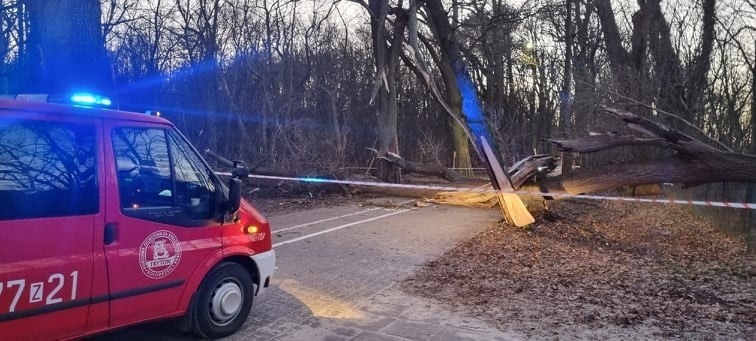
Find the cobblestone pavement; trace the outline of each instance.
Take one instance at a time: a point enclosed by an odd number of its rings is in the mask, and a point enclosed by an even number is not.
[[[425,299],[404,294],[398,287],[398,282],[416,270],[418,266],[452,248],[455,243],[468,237],[499,219],[499,211],[445,206],[430,206],[422,208],[385,208],[378,206],[343,206],[299,212],[270,218],[278,260],[278,265],[271,288],[255,301],[247,323],[230,340],[463,340],[521,339],[521,335],[505,334],[475,319],[457,315]],[[192,339],[189,335],[178,333],[164,321],[104,335],[98,339]]]

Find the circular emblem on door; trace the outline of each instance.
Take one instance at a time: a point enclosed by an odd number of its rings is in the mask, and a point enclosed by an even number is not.
[[[159,230],[149,235],[141,245],[139,252],[139,260],[142,272],[148,277],[154,279],[162,278],[170,274],[178,265],[181,257],[181,247],[178,238],[172,232],[164,230]]]

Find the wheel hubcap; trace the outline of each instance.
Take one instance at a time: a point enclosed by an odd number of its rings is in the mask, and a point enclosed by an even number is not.
[[[243,301],[243,295],[242,290],[238,284],[234,282],[222,282],[213,293],[210,304],[210,311],[212,320],[219,325],[225,325],[231,322],[238,314],[241,309]]]

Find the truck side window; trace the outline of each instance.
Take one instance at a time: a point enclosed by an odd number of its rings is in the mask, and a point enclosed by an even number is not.
[[[117,169],[120,199],[122,208],[132,208],[169,207],[173,205],[171,174],[166,136],[164,130],[160,129],[128,128],[120,128],[114,130],[112,138]]]
[[[91,125],[48,121],[14,120],[0,118],[0,203],[0,220],[71,216],[97,213],[99,209],[99,195],[97,179],[95,127]]]
[[[169,136],[171,151],[174,167],[176,187],[176,198],[179,206],[184,207],[193,218],[204,218],[209,219],[213,217],[215,205],[215,194],[216,188],[212,180],[211,170],[207,168],[201,159],[183,138],[174,132],[170,132]]]
[[[215,216],[216,200],[216,188],[210,171],[186,141],[175,132],[157,128],[115,128],[112,134],[113,145],[117,168],[119,192],[122,211],[126,215],[141,219],[182,226],[204,226]]]

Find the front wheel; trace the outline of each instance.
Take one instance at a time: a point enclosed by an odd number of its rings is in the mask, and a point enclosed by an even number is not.
[[[199,336],[214,339],[223,337],[233,334],[245,323],[251,308],[253,299],[253,283],[250,275],[244,267],[236,263],[224,262],[212,269],[205,278],[199,288],[197,298],[193,304],[197,305],[192,310],[194,314],[192,330]]]

